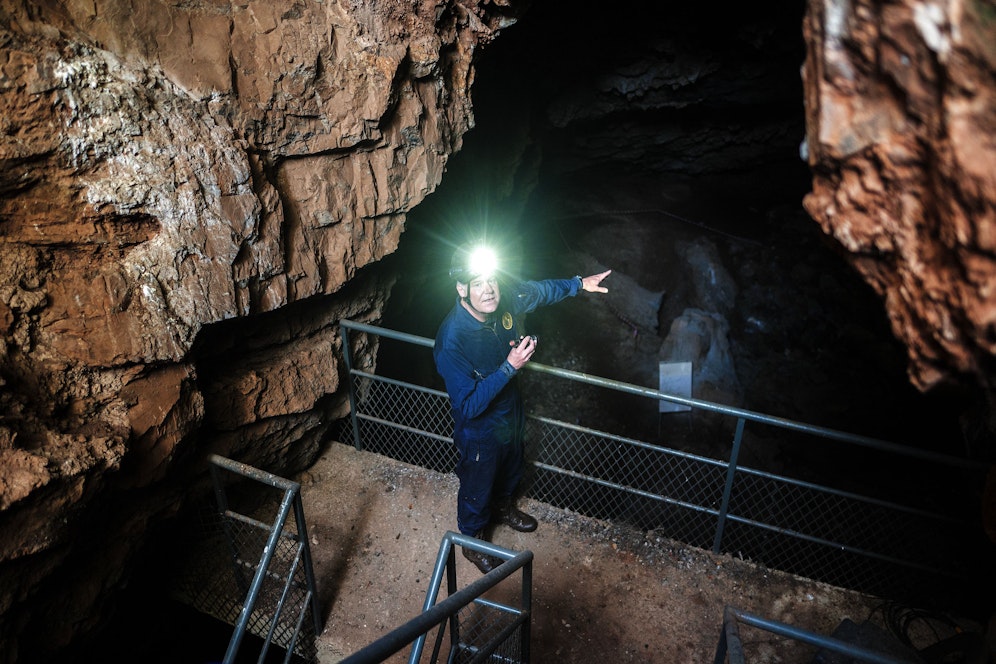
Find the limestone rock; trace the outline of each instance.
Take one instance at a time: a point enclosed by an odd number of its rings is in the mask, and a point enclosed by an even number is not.
[[[804,28],[809,51],[803,72],[806,90],[807,136],[803,151],[814,171],[814,190],[805,200],[806,209],[842,247],[845,256],[881,295],[895,334],[909,348],[909,376],[921,390],[964,375],[991,389],[996,336],[996,134],[996,25],[987,3],[936,3],[905,0],[885,4],[865,1],[811,0]]]
[[[666,362],[691,362],[693,367],[692,385],[694,398],[735,406],[743,406],[743,390],[737,377],[733,355],[729,341],[729,325],[726,319],[719,313],[689,308],[673,321],[659,352],[660,360]]]
[[[386,2],[213,1],[120,3],[115,0],[49,3],[0,0],[0,383],[0,510],[4,510],[0,576],[17,564],[24,573],[0,593],[0,661],[15,659],[19,648],[41,654],[64,647],[73,630],[51,631],[52,623],[93,627],[93,617],[143,538],[145,523],[176,508],[178,493],[212,450],[278,471],[310,464],[334,419],[346,413],[337,321],[347,316],[376,322],[392,281],[359,271],[396,250],[408,212],[439,185],[446,163],[474,122],[470,96],[476,51],[515,19],[505,0]],[[70,581],[69,601],[45,599],[30,588],[87,557],[89,579]],[[87,534],[125,542],[101,562],[75,534],[98,512],[103,526]],[[358,341],[358,362],[371,364],[375,345]],[[144,503],[114,499],[125,491],[143,491]]]

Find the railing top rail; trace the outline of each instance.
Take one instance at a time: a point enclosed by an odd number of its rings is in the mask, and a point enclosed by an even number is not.
[[[380,662],[391,656],[455,614],[520,569],[531,563],[533,559],[533,551],[514,552],[502,549],[503,553],[515,555],[499,566],[387,634],[343,660],[339,664],[364,664]],[[471,538],[449,530],[444,536],[441,550],[454,544],[459,545],[472,546]],[[489,549],[498,549],[493,545],[489,545]]]
[[[724,629],[738,622],[784,637],[874,664],[908,664],[908,660],[832,637],[814,633],[788,624],[765,618],[728,606],[724,610]],[[741,649],[735,661],[744,662]],[[731,656],[731,664],[735,662]],[[732,632],[737,635],[738,630]]]
[[[987,470],[991,464],[915,448],[880,439],[809,424],[731,406],[670,394],[654,389],[623,382],[541,364],[537,362],[529,362],[524,369],[552,375],[583,383],[658,400],[662,400],[729,416],[883,451],[947,465],[977,470]],[[435,345],[432,339],[344,319],[339,322],[342,327],[431,348]]]
[[[434,340],[419,336],[354,321],[347,319],[342,319],[339,324],[346,328],[407,342],[432,348],[434,345]]]
[[[236,474],[255,480],[286,492],[298,493],[300,489],[300,484],[291,480],[277,476],[273,474],[217,454],[211,454],[208,459],[210,463]]]

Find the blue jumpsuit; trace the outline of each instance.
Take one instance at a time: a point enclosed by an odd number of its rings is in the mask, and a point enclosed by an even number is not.
[[[541,306],[553,304],[578,293],[582,279],[572,278],[519,282],[512,287],[502,289],[499,309],[482,324],[461,305],[460,298],[438,329],[433,352],[436,366],[445,383],[450,399],[455,426],[453,438],[459,453],[456,470],[460,482],[457,514],[459,531],[474,537],[487,526],[491,515],[491,500],[511,497],[522,477],[523,453],[524,413],[515,370],[506,359],[511,348],[510,342],[519,339],[522,316]]]

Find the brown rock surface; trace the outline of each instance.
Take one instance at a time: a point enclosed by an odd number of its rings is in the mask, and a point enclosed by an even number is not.
[[[101,605],[143,539],[144,524],[175,509],[190,469],[210,447],[271,468],[298,468],[311,461],[329,423],[344,411],[336,323],[342,316],[376,320],[392,282],[357,272],[395,250],[409,210],[437,187],[447,161],[473,123],[470,98],[474,52],[511,20],[502,1],[431,1],[411,3],[161,2],[0,0],[0,385],[0,508],[3,512],[0,599],[0,661],[15,661],[27,649],[55,650],[97,621]],[[361,357],[370,364],[373,348],[360,337]],[[102,557],[92,553],[111,539],[116,545]],[[53,634],[49,625],[54,617],[70,627]],[[41,590],[64,583],[56,600]],[[243,327],[232,321],[258,317],[260,322]],[[230,322],[209,336],[206,326]]]
[[[808,160],[814,171],[814,188],[805,201],[806,209],[840,245],[848,259],[881,294],[895,334],[909,348],[911,380],[923,390],[964,374],[991,389],[996,349],[996,105],[996,19],[991,4],[980,2],[931,3],[906,0],[891,3],[816,1],[811,1],[804,28],[809,51],[803,72],[806,90]]]

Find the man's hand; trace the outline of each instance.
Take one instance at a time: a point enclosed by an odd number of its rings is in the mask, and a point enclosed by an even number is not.
[[[583,290],[588,292],[607,293],[608,289],[600,286],[601,281],[608,276],[609,276],[612,270],[607,270],[607,271],[597,274],[582,278],[582,286]]]
[[[512,347],[506,359],[517,371],[523,367],[528,362],[535,351],[537,342],[534,336],[526,336],[519,344]],[[509,343],[514,345],[514,342]]]

